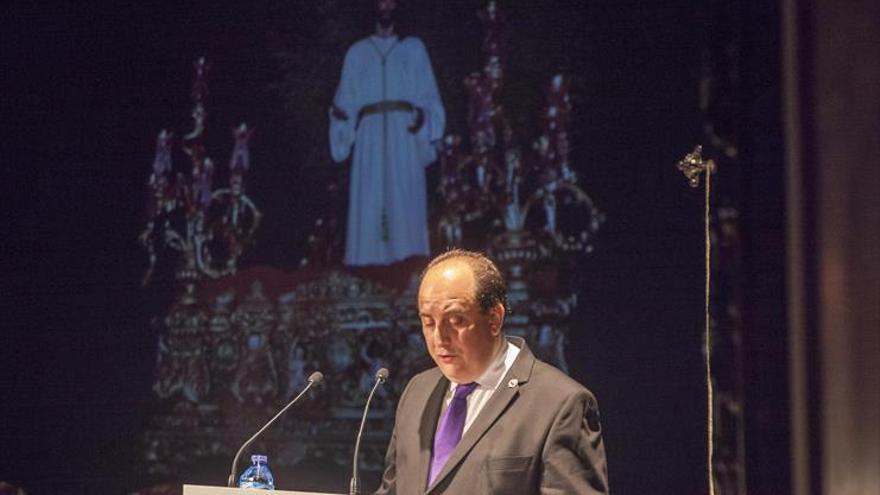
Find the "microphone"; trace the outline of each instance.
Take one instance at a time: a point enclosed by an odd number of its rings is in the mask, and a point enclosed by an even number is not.
[[[349,495],[360,495],[360,482],[358,474],[358,457],[361,440],[371,401],[379,385],[386,382],[390,372],[385,368],[380,368],[375,375],[375,382],[369,394],[366,402],[355,445],[353,457],[353,473],[351,478]]]
[[[315,371],[308,377],[308,383],[305,388],[259,430],[242,445],[237,452],[232,463],[230,474],[228,480],[228,487],[234,487],[238,461],[246,448],[282,415],[306,393],[312,386],[320,383],[323,379],[323,374],[319,371]]]

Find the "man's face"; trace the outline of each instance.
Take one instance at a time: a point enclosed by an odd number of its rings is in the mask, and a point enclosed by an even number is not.
[[[424,338],[430,355],[445,376],[456,383],[468,383],[474,381],[486,370],[501,342],[501,325],[504,313],[503,306],[499,304],[486,313],[482,312],[476,299],[475,282],[471,269],[463,260],[450,259],[432,268],[425,276],[419,290],[418,303]]]
[[[393,13],[397,6],[395,0],[378,0],[376,3],[376,8],[377,20],[383,28],[388,28],[393,22]]]

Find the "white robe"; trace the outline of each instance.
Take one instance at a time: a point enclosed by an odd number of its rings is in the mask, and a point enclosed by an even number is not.
[[[333,104],[347,114],[347,120],[337,119],[331,113],[329,135],[332,158],[339,163],[346,160],[354,147],[350,185],[350,200],[346,240],[345,263],[349,265],[387,264],[415,255],[429,255],[426,190],[424,168],[436,159],[436,150],[432,144],[442,138],[445,122],[445,115],[428,55],[421,40],[412,36],[400,40],[395,36],[385,38],[373,35],[350,46],[345,58],[341,78]],[[415,121],[416,112],[396,111],[366,115],[357,123],[362,107],[383,101],[404,101],[424,110],[424,125],[415,135],[406,129]]]

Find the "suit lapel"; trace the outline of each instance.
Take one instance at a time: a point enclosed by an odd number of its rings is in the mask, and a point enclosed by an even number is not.
[[[419,423],[418,445],[411,451],[418,452],[418,459],[417,485],[422,489],[426,488],[435,432],[444,396],[449,387],[449,381],[438,371],[438,378],[433,389],[426,389],[429,393],[417,400],[415,411],[422,411]]]
[[[517,337],[507,337],[515,345],[520,346],[520,352],[512,366],[473,423],[464,435],[436,479],[434,484],[430,486],[428,492],[441,481],[460,463],[504,412],[519,394],[519,387],[528,381],[535,361],[534,357],[522,339]],[[425,469],[425,477],[427,477],[427,469]],[[430,463],[430,450],[428,458]]]

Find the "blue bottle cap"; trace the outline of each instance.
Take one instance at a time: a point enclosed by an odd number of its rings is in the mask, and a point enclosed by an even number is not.
[[[268,461],[268,456],[266,455],[260,454],[256,454],[251,456],[251,459],[252,463],[259,463],[266,464]]]

